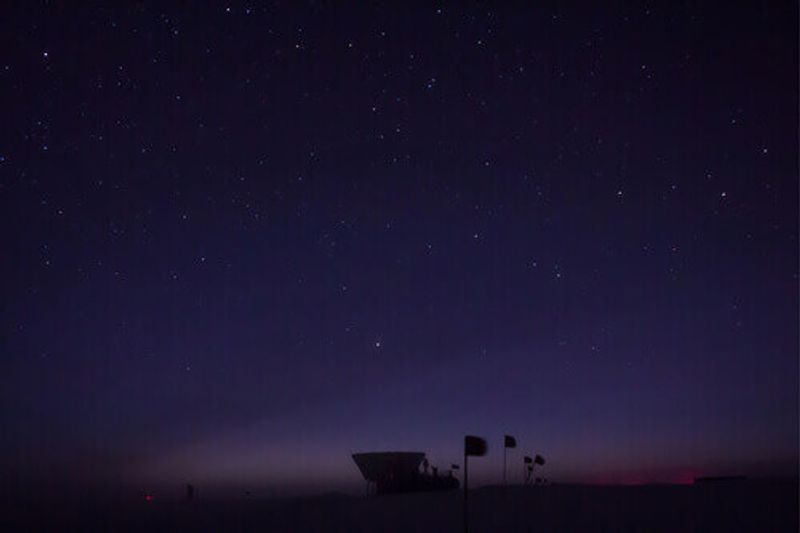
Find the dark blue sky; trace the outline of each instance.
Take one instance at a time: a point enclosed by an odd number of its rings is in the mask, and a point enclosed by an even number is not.
[[[516,434],[523,452],[543,453],[549,478],[573,481],[682,481],[701,474],[796,474],[798,434],[798,124],[797,7],[795,2],[759,2],[720,9],[681,2],[637,3],[613,11],[579,5],[367,7],[340,9],[314,4],[150,4],[110,7],[28,2],[6,7],[0,26],[0,92],[4,104],[0,143],[1,286],[0,377],[3,467],[20,484],[32,480],[150,484],[191,478],[207,485],[334,486],[359,479],[348,453],[378,449],[427,450],[435,463],[457,462],[464,432],[490,437],[490,454],[478,469],[478,479],[496,481],[502,433]]]

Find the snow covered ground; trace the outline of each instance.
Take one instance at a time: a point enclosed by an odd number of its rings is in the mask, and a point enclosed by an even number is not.
[[[798,485],[796,481],[780,482],[745,481],[725,484],[650,486],[600,486],[556,485],[545,487],[484,487],[470,493],[471,532],[527,531],[621,532],[625,531],[742,532],[798,531]],[[86,504],[16,505],[3,511],[0,527],[3,531],[201,531],[356,532],[462,532],[462,494],[457,492],[358,497],[335,494],[308,498],[276,499],[247,498],[210,501],[136,501],[113,505]]]

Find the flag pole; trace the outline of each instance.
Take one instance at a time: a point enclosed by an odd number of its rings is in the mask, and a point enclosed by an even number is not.
[[[507,484],[506,480],[507,462],[506,456],[507,454],[507,448],[505,445],[505,441],[503,447],[504,451],[503,458],[503,482],[504,488]]]
[[[463,519],[464,533],[468,533],[468,490],[468,456],[467,451],[466,444],[465,442],[464,455],[464,494],[463,515]]]
[[[468,533],[468,455],[479,456],[484,456],[487,451],[487,445],[485,440],[476,436],[467,435],[464,439],[464,494],[463,517],[463,522],[464,532]]]

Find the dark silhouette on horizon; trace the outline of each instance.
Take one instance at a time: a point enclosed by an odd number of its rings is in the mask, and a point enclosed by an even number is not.
[[[450,471],[446,476],[439,476],[437,467],[431,467],[431,473],[428,472],[429,464],[423,452],[370,452],[352,454],[353,459],[367,483],[367,493],[382,494],[409,492],[452,490],[458,489],[459,483]]]
[[[517,442],[514,436],[508,435],[504,435],[503,458],[503,484],[506,485],[507,481],[506,477],[507,473],[507,451],[510,447],[512,449],[517,447]]]
[[[488,449],[488,445],[485,439],[477,436],[468,435],[464,437],[464,463],[463,518],[463,524],[464,532],[468,533],[469,528],[468,485],[468,456],[475,456],[480,457],[486,455]]]
[[[721,483],[742,482],[747,480],[747,477],[742,475],[733,475],[731,476],[710,476],[698,477],[694,479],[693,483],[696,484]]]

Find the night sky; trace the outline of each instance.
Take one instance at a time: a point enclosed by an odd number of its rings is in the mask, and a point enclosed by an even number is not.
[[[11,484],[95,483],[143,487],[192,481],[203,487],[360,487],[360,476],[348,454],[358,451],[421,450],[442,467],[459,461],[464,433],[487,436],[491,453],[475,462],[477,482],[498,482],[503,433],[517,436],[510,479],[522,477],[521,455],[540,452],[548,461],[542,474],[553,480],[588,482],[689,481],[697,475],[742,474],[761,476],[796,474],[798,435],[798,15],[796,2],[732,3],[637,2],[612,10],[585,5],[356,7],[292,3],[135,2],[80,6],[71,2],[18,2],[3,6],[0,22],[0,236],[0,403],[0,466]]]

